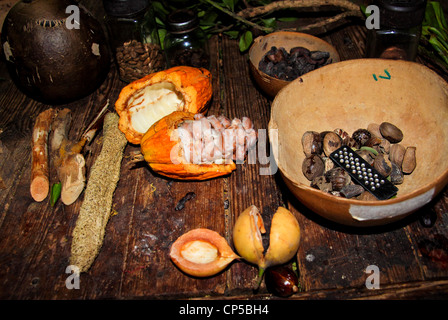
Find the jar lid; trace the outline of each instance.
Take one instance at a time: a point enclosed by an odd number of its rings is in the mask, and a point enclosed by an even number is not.
[[[127,17],[135,15],[140,13],[146,10],[149,6],[149,0],[103,0],[103,5],[105,10],[108,15],[116,17]]]
[[[184,33],[189,32],[195,29],[199,25],[199,21],[197,16],[193,10],[187,9],[181,9],[171,12],[167,19],[167,23],[169,31],[173,33]]]
[[[408,28],[420,25],[424,18],[426,8],[426,4],[427,0],[376,0],[372,3],[378,6],[380,10],[380,27]]]

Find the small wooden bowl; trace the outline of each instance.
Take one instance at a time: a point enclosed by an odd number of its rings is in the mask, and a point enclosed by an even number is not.
[[[286,184],[299,201],[316,213],[328,219],[345,225],[356,226],[370,226],[383,225],[403,218],[431,201],[448,184],[448,158],[445,153],[448,149],[448,84],[435,73],[423,65],[407,61],[372,59],[356,59],[333,64],[306,74],[281,90],[272,103],[269,127],[269,136],[274,152],[275,161]],[[341,128],[350,133],[359,128],[365,128],[371,123],[381,123],[386,121],[392,123],[403,131],[404,137],[401,143],[404,146],[415,146],[417,150],[417,168],[409,175],[405,175],[403,184],[397,186],[400,190],[395,198],[379,201],[363,201],[338,197],[310,187],[310,182],[304,177],[301,167],[305,156],[302,148],[301,139],[305,131],[312,130],[319,132]]]
[[[249,51],[250,69],[255,81],[266,94],[272,98],[278,93],[278,91],[291,82],[274,78],[259,70],[258,67],[259,63],[265,54],[274,46],[278,48],[283,47],[288,53],[290,49],[299,46],[304,47],[312,51],[315,50],[330,52],[330,61],[335,62],[341,61],[339,55],[336,49],[327,42],[317,37],[302,33],[281,31],[268,34],[268,35],[256,38]]]

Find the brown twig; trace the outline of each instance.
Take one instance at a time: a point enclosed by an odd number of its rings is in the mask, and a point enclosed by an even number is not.
[[[312,8],[326,6],[333,6],[341,9],[355,12],[359,12],[359,16],[361,16],[361,12],[359,6],[347,0],[287,0],[285,1],[279,1],[273,2],[264,6],[253,7],[244,9],[237,13],[238,16],[245,19],[249,19],[261,15],[271,13],[275,11],[286,9]]]
[[[337,22],[344,19],[344,18],[351,17],[360,17],[360,14],[356,11],[346,11],[335,16],[331,17],[328,18],[315,23],[291,29],[282,29],[285,31],[291,30],[298,31],[308,31],[317,28],[323,27],[330,24]]]

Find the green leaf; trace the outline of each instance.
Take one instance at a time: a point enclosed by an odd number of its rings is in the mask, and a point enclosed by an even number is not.
[[[223,0],[223,2],[225,6],[226,7],[233,12],[234,12],[235,6],[238,1],[239,0]]]
[[[50,205],[53,207],[58,200],[60,196],[61,192],[61,183],[59,182],[54,184],[53,184],[50,191]]]
[[[167,30],[165,29],[158,29],[158,34],[160,42],[161,48],[163,51],[164,47],[164,40],[167,33]]]
[[[249,49],[253,41],[253,36],[251,31],[245,31],[241,37],[240,36],[239,45],[240,52],[244,52]]]
[[[264,25],[265,26],[271,28],[276,28],[277,23],[276,22],[276,18],[270,18],[268,19],[261,19]]]
[[[202,18],[200,22],[202,26],[203,25],[212,26],[216,25],[216,21],[218,18],[219,17],[217,13],[211,12],[210,12]]]
[[[224,34],[228,36],[232,39],[237,39],[239,34],[239,32],[237,31],[225,31]]]

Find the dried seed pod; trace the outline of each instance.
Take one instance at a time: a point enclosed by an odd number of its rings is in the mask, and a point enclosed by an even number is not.
[[[351,184],[346,186],[345,186],[340,190],[340,194],[346,198],[350,199],[359,195],[364,191],[364,188],[360,185],[355,184]]]
[[[326,172],[334,168],[335,164],[334,163],[331,159],[332,158],[326,157],[322,160],[324,161],[324,172]]]
[[[340,128],[336,128],[338,129],[334,129],[334,132],[340,136],[342,140],[343,140],[350,135],[344,130]]]
[[[214,231],[203,228],[198,228],[185,233],[176,240],[171,247],[170,252],[170,258],[181,270],[190,275],[198,277],[205,277],[212,276],[223,270],[229,264],[234,260],[240,258],[232,250],[224,238]]]
[[[320,176],[324,173],[325,165],[322,159],[319,155],[315,154],[313,154],[305,158],[302,164],[302,171],[304,175],[307,179],[311,181],[312,180],[316,177]]]
[[[356,153],[360,156],[371,165],[372,165],[375,158],[375,155],[370,151],[366,149],[361,149],[363,150],[357,150]]]
[[[310,185],[312,187],[320,190],[324,192],[331,192],[332,190],[332,184],[329,182],[327,180],[324,175],[323,175],[313,179]]]
[[[374,136],[370,136],[372,137],[363,145],[370,147],[375,147],[380,145],[383,139],[379,137]]]
[[[382,154],[380,154],[376,156],[374,162],[373,161],[373,166],[379,173],[385,177],[388,177],[390,174],[392,170],[392,164],[390,160]]]
[[[390,174],[390,180],[392,184],[397,185],[402,184],[404,180],[404,175],[401,169],[398,165],[393,162],[392,163],[392,170]]]
[[[396,164],[401,168],[404,156],[406,150],[404,146],[400,144],[392,144],[390,147],[389,154],[389,158],[391,161],[392,162]]]
[[[335,191],[339,191],[345,186],[349,185],[351,181],[351,177],[350,176],[343,168],[339,167],[335,167],[327,172],[325,174],[326,179],[332,184],[332,190]]]
[[[352,137],[356,142],[358,146],[359,147],[364,146],[366,142],[370,140],[371,136],[370,132],[368,130],[364,129],[359,129],[355,131],[354,131],[352,135]]]
[[[310,156],[312,154],[321,154],[322,152],[322,141],[321,137],[319,133],[315,131],[307,131],[303,134],[302,139],[302,144],[303,150],[306,156]]]
[[[392,143],[400,143],[403,138],[403,134],[401,130],[399,128],[392,124],[388,122],[385,122],[381,123],[379,128],[381,135]]]
[[[324,135],[322,143],[322,147],[324,152],[326,156],[330,156],[331,153],[338,149],[342,146],[342,140],[340,136],[337,133],[333,132],[329,132]]]
[[[403,173],[408,174],[412,173],[414,170],[416,166],[416,147],[412,146],[408,147],[407,147],[404,155],[402,165],[402,169]]]
[[[367,129],[370,133],[372,136],[381,137],[382,137],[381,132],[380,134],[379,126],[381,125],[374,123],[370,123],[367,127]]]
[[[384,139],[381,139],[381,143],[378,146],[378,151],[385,154],[389,154],[390,152],[391,142],[386,139],[382,138]]]

